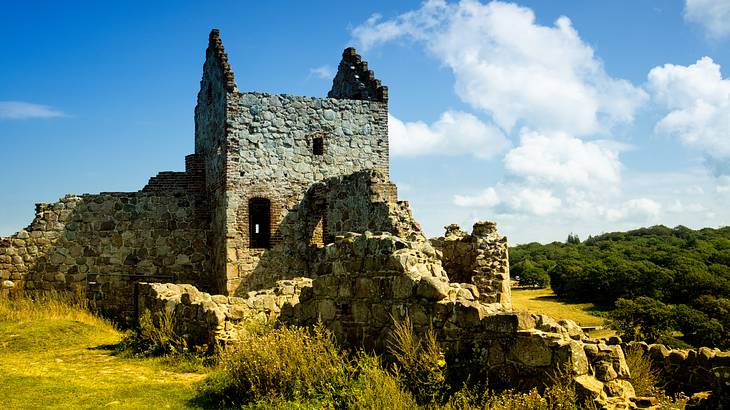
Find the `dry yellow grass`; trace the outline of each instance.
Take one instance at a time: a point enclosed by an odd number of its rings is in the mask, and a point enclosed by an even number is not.
[[[512,289],[512,300],[513,308],[519,310],[527,310],[533,313],[544,314],[559,320],[562,319],[568,319],[573,320],[581,326],[605,326],[605,320],[590,313],[594,306],[589,303],[580,304],[574,303],[568,303],[558,300],[554,293],[551,289]],[[589,332],[592,337],[608,337],[615,333],[609,329],[602,329]]]
[[[113,345],[120,341],[122,334],[106,321],[93,315],[73,302],[52,296],[40,303],[24,299],[14,300],[0,299],[0,409],[29,408],[96,408],[108,406],[121,409],[160,408],[188,408],[190,399],[195,395],[194,382],[204,378],[204,374],[176,373],[161,359],[122,358],[115,355]]]

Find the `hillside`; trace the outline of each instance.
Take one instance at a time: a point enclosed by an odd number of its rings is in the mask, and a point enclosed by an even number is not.
[[[684,343],[727,347],[730,332],[730,227],[694,230],[681,226],[673,228],[655,226],[626,232],[615,232],[589,238],[582,242],[573,235],[564,243],[556,242],[544,245],[533,243],[510,248],[510,261],[512,277],[520,277],[522,284],[549,285],[560,299],[575,303],[591,303],[613,310],[614,325],[622,329],[625,337],[650,340],[682,333]]]

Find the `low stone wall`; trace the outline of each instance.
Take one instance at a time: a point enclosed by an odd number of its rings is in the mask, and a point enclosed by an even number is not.
[[[722,351],[705,347],[697,349],[673,349],[661,344],[647,344],[643,342],[630,342],[624,345],[624,349],[638,349],[649,357],[654,367],[661,370],[662,379],[668,392],[672,393],[681,391],[689,395],[693,393],[705,391],[714,391],[718,396],[730,397],[730,351]]]
[[[429,241],[440,253],[440,259],[451,281],[472,283],[476,285],[480,293],[480,301],[487,303],[499,303],[507,308],[511,308],[511,299],[508,252],[508,246],[506,237],[499,235],[494,222],[486,221],[475,223],[471,234],[462,231],[458,225],[454,224],[445,227],[446,232],[443,237],[433,238]]]
[[[223,295],[212,295],[200,291],[192,285],[179,285],[168,283],[139,283],[137,305],[140,314],[149,311],[153,316],[166,313],[172,316],[175,333],[185,338],[189,346],[196,346],[214,350],[217,346],[224,345],[232,340],[236,340],[240,326],[251,320],[267,323],[277,319],[283,308],[299,303],[299,296],[303,290],[311,289],[311,279],[303,278],[278,281],[276,286],[270,289],[251,292],[245,297],[230,297]]]

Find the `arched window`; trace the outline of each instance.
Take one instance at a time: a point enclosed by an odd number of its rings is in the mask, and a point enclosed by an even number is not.
[[[265,198],[253,198],[249,200],[249,210],[248,214],[249,218],[249,228],[250,248],[269,248],[271,235],[270,230],[270,201]]]

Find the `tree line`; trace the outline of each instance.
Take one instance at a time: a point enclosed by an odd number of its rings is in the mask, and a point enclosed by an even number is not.
[[[614,232],[591,237],[581,242],[577,235],[571,234],[565,243],[555,242],[548,244],[531,243],[510,248],[511,277],[519,277],[520,284],[552,288],[559,298],[571,302],[590,302],[609,310],[614,325],[625,339],[661,342],[680,347],[686,344],[730,348],[730,227],[693,230],[683,226],[673,228],[655,226],[626,232]]]

